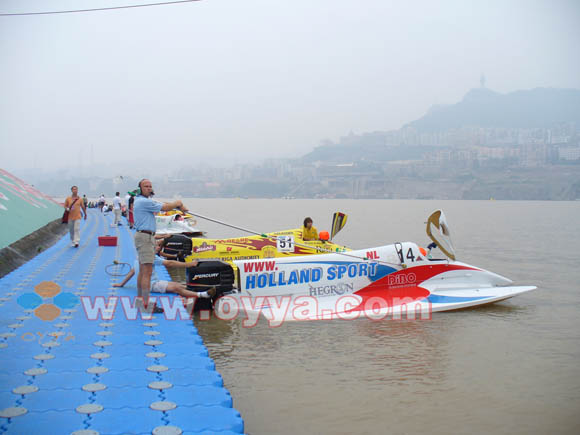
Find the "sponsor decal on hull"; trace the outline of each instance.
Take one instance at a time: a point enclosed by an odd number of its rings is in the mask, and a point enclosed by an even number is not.
[[[321,267],[308,267],[289,269],[278,271],[275,260],[260,262],[244,263],[243,267],[244,277],[243,283],[246,290],[259,289],[270,287],[277,287],[291,285],[315,283],[321,281],[336,281],[348,278],[371,277],[375,275],[377,267],[377,263],[367,263],[331,264],[325,268]],[[285,264],[287,268],[295,266],[291,264]],[[334,288],[339,288],[337,283]]]
[[[199,253],[212,251],[216,251],[216,245],[210,245],[205,242],[204,241],[201,245],[193,247],[193,252],[195,253]]]
[[[309,285],[309,296],[319,297],[340,296],[347,294],[350,294],[354,292],[354,283],[351,282],[347,283],[340,283],[331,285],[319,286],[317,287]]]

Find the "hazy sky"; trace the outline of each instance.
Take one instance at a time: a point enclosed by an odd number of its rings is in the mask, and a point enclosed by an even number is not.
[[[95,163],[136,157],[153,160],[176,158],[176,163],[201,161],[216,165],[248,161],[253,158],[299,156],[326,139],[336,140],[347,133],[395,129],[425,113],[432,104],[456,102],[486,74],[488,88],[501,92],[538,87],[580,88],[580,1],[500,1],[274,0],[205,0],[195,3],[101,12],[40,16],[0,17],[0,167],[7,169],[64,167],[89,161],[92,144]],[[148,0],[0,0],[0,13],[87,8],[144,3]]]

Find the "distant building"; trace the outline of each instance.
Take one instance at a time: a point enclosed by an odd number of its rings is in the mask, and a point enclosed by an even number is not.
[[[575,146],[577,147],[560,147],[558,151],[559,157],[562,160],[571,161],[580,160],[580,146]]]

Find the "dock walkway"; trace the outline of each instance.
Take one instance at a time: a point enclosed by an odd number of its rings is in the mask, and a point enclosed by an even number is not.
[[[81,243],[79,248],[71,248],[67,234],[56,244],[0,280],[0,433],[95,434],[200,434],[226,434],[243,433],[244,423],[202,341],[192,320],[181,311],[171,310],[142,319],[130,304],[136,292],[136,284],[118,290],[111,285],[123,278],[110,276],[104,269],[115,260],[132,264],[135,257],[131,231],[125,226],[111,227],[112,217],[90,209],[88,220],[81,223]],[[97,237],[104,235],[118,236],[117,247],[98,246]],[[166,269],[156,273],[169,277]]]

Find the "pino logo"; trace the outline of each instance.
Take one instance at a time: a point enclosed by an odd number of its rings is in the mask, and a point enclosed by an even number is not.
[[[398,286],[415,285],[416,281],[416,276],[413,272],[405,274],[392,274],[388,276],[388,286]]]
[[[25,293],[18,297],[17,301],[19,305],[26,309],[33,309],[35,316],[45,321],[52,321],[60,315],[62,310],[74,307],[78,302],[78,297],[72,293],[68,292],[61,292],[61,287],[53,281],[43,281],[35,286],[34,293]]]
[[[198,253],[210,251],[214,251],[216,250],[216,246],[214,245],[208,245],[207,242],[204,241],[200,246],[197,246],[193,248],[194,253]]]

